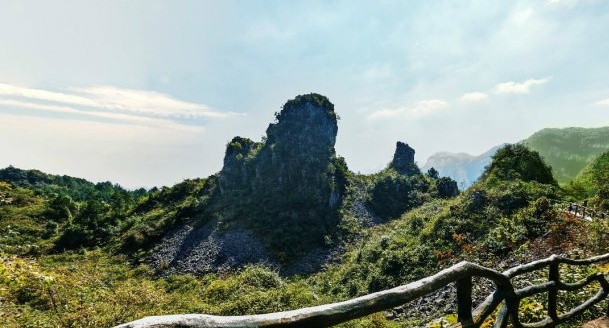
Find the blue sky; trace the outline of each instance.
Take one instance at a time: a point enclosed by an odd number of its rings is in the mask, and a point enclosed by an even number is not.
[[[599,0],[455,1],[268,1],[0,1],[0,167],[11,165],[100,181],[109,180],[131,188],[171,185],[186,178],[209,176],[221,168],[225,144],[235,135],[259,140],[283,103],[299,94],[315,92],[329,96],[341,118],[336,148],[353,171],[375,172],[391,161],[396,140],[407,142],[417,151],[416,159],[422,166],[430,155],[439,151],[479,153],[504,142],[516,142],[545,127],[609,126],[609,2]]]

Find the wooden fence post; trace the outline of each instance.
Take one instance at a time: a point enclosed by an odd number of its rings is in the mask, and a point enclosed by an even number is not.
[[[558,286],[560,277],[559,272],[559,262],[554,262],[549,265],[549,281],[554,282],[554,286],[548,290],[548,302],[547,306],[548,310],[548,316],[556,323],[558,319],[557,303],[558,295]]]
[[[506,328],[508,324],[509,318],[509,309],[507,303],[507,301],[504,301],[499,310],[497,316],[494,326],[494,328]]]
[[[472,290],[472,276],[465,277],[467,278],[460,279],[456,281],[457,293],[457,308],[458,320],[462,327],[473,327],[472,308],[472,298],[471,294]]]

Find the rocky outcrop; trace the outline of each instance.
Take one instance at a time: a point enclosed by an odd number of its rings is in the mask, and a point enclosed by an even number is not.
[[[375,214],[384,220],[398,217],[405,211],[420,205],[425,201],[425,195],[429,192],[430,186],[429,181],[427,181],[414,161],[415,150],[403,142],[398,141],[393,159],[388,168],[376,175],[370,193],[370,197],[368,204]]]
[[[250,231],[243,229],[234,229],[227,231],[220,231],[218,220],[213,220],[204,226],[196,227],[185,225],[174,230],[167,234],[149,260],[150,264],[166,275],[177,273],[188,273],[196,275],[200,275],[218,271],[236,269],[248,264],[262,264],[273,267],[277,266],[258,237]]]
[[[398,141],[396,145],[396,148],[393,159],[390,165],[394,169],[401,174],[410,176],[412,175],[421,174],[420,170],[416,164],[414,158],[415,150],[408,145],[402,142]]]
[[[309,94],[289,101],[285,104],[282,111],[276,114],[276,122],[269,125],[264,142],[256,143],[246,138],[236,137],[228,144],[224,160],[224,166],[220,174],[220,184],[222,193],[226,195],[238,193],[248,194],[249,198],[259,198],[270,197],[274,204],[281,203],[291,197],[299,198],[298,202],[305,200],[305,205],[313,205],[328,208],[336,208],[340,201],[340,191],[336,180],[338,176],[334,146],[337,133],[337,121],[333,106],[324,96]]]
[[[444,198],[450,198],[455,197],[459,194],[459,190],[457,184],[457,182],[447,177],[441,177],[443,178],[439,178],[436,182],[436,186],[438,194],[439,197]]]
[[[226,222],[244,224],[267,240],[271,249],[281,248],[286,254],[291,254],[293,249],[302,249],[322,245],[324,235],[333,229],[338,215],[337,210],[342,201],[347,169],[343,159],[336,156],[334,147],[338,128],[333,104],[325,97],[317,94],[309,94],[296,97],[285,104],[280,112],[275,114],[277,120],[268,126],[265,137],[258,143],[246,138],[236,137],[227,145],[223,168],[219,175],[220,197],[224,206],[222,216]],[[302,239],[302,243],[294,242]]]
[[[243,184],[247,183],[246,179],[248,175],[246,163],[248,155],[252,152],[252,149],[258,147],[260,143],[255,143],[249,139],[236,136],[232,139],[227,146],[223,164],[222,174],[220,176],[220,183],[221,193]]]

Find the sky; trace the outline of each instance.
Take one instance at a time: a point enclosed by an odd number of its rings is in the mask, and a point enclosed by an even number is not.
[[[220,171],[226,143],[236,135],[259,141],[283,104],[298,95],[313,92],[328,96],[340,118],[336,149],[353,172],[370,173],[379,171],[391,161],[397,140],[405,142],[416,150],[415,160],[422,166],[433,153],[444,151],[480,154],[499,144],[518,141],[545,127],[609,127],[609,2],[601,0],[409,1],[273,1],[0,1],[0,167],[11,166],[85,178],[94,182],[110,181],[129,188],[169,186],[188,178],[205,177]]]

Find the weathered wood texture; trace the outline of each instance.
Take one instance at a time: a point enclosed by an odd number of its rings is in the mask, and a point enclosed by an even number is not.
[[[573,284],[561,283],[558,269],[560,264],[577,265],[588,265],[609,260],[609,253],[584,260],[573,260],[554,255],[548,258],[515,267],[501,273],[470,262],[461,262],[434,275],[406,285],[341,302],[289,311],[273,313],[242,316],[216,316],[201,314],[192,314],[157,316],[148,317],[114,327],[116,328],[215,327],[328,327],[401,305],[438,290],[451,283],[455,283],[457,287],[458,318],[462,327],[478,327],[501,305],[494,327],[506,327],[509,321],[515,327],[552,327],[569,320],[607,297],[609,293],[609,283],[602,274],[595,274]],[[533,323],[521,323],[518,317],[518,306],[521,299],[542,292],[548,292],[548,315],[544,320]],[[601,287],[597,294],[575,308],[564,314],[558,314],[556,308],[558,290],[576,291],[595,281],[599,282]],[[496,290],[472,312],[472,277],[482,277],[495,282]],[[549,282],[516,290],[510,280],[517,276],[549,267]]]

